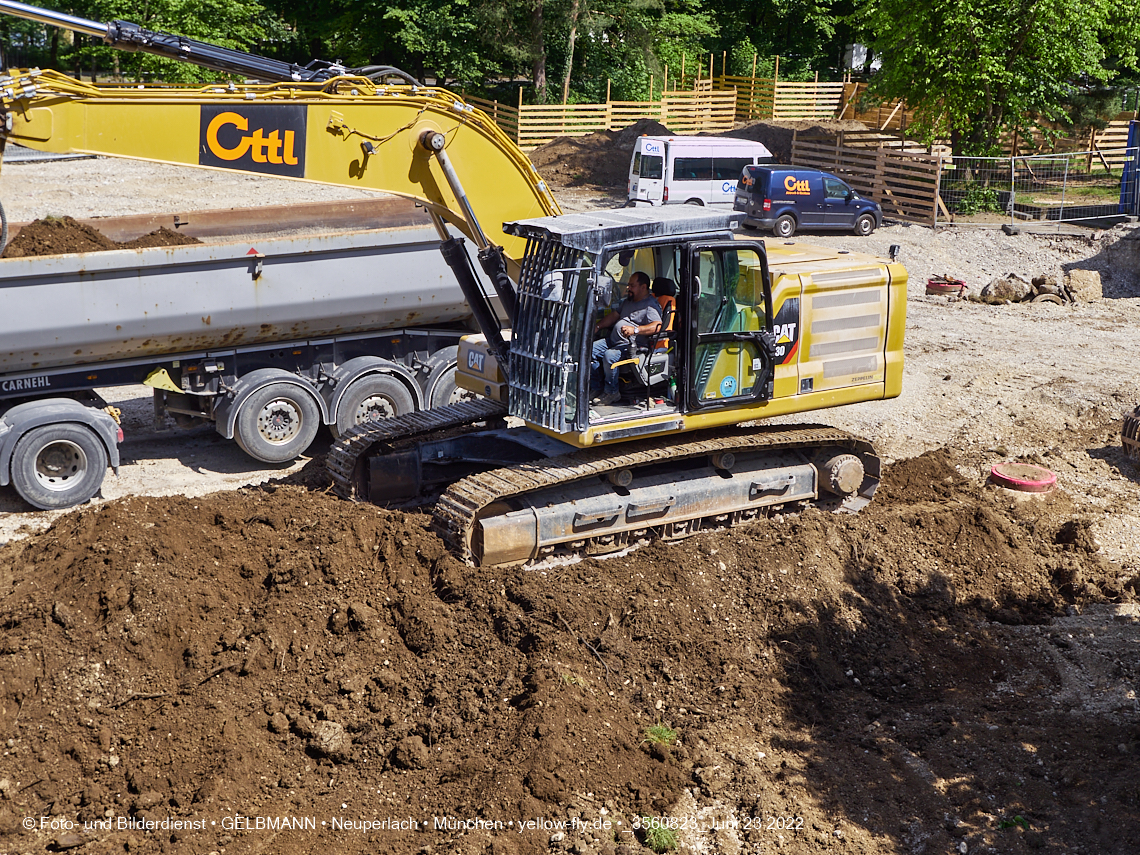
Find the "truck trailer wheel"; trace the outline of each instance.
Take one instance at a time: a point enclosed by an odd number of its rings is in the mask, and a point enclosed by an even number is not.
[[[373,374],[361,378],[353,382],[338,405],[334,432],[338,438],[354,426],[377,420],[408,414],[415,411],[415,402],[409,390],[397,378],[383,374]]]
[[[431,356],[426,363],[430,370],[425,386],[426,398],[426,406],[431,409],[479,397],[474,393],[458,386],[456,382],[457,359],[458,347],[449,347],[442,349]]]
[[[269,385],[251,394],[242,406],[235,423],[235,438],[238,444],[249,456],[266,463],[278,463],[292,460],[304,452],[314,439],[321,421],[318,406],[307,392],[295,384],[282,382]]]
[[[19,495],[30,504],[41,510],[63,509],[86,502],[100,489],[108,464],[107,452],[102,442],[90,429],[78,424],[48,424],[30,430],[16,443],[11,462],[11,481]]]

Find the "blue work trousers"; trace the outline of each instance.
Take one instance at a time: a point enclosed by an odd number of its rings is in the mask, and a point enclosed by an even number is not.
[[[597,390],[602,386],[602,376],[604,372],[604,393],[618,393],[618,370],[612,365],[627,358],[628,346],[624,344],[615,347],[610,345],[607,338],[601,338],[593,342],[591,364],[591,375],[592,389]]]

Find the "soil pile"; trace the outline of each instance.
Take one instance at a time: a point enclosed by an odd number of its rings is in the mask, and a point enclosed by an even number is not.
[[[968,850],[1133,852],[1140,835],[1133,753],[1140,744],[1134,706],[1120,689],[1140,678],[1133,655],[1115,654],[1096,693],[1066,683],[1065,659],[1076,643],[1053,625],[1069,608],[1134,599],[1139,579],[1120,579],[1088,536],[1088,522],[1063,492],[1025,504],[962,477],[944,450],[893,466],[872,506],[852,518],[811,510],[602,561],[533,569],[471,569],[458,563],[429,531],[427,516],[346,503],[291,483],[200,498],[132,498],[66,514],[48,530],[0,550],[0,724],[9,741],[0,762],[0,836],[25,851],[82,844],[97,852],[354,852],[635,853],[643,851],[642,817],[668,816],[687,851],[895,852]],[[1028,633],[1044,650],[1013,644],[1010,633]],[[73,830],[38,826],[38,817],[78,823]],[[202,823],[189,829],[161,825],[168,817]]]
[[[113,241],[89,225],[80,223],[70,216],[59,218],[51,217],[37,220],[21,228],[17,236],[8,243],[0,257],[7,258],[141,248],[195,244],[202,243],[197,239],[162,227],[146,235],[124,242]]]
[[[587,135],[560,137],[532,151],[529,157],[541,176],[554,188],[589,185],[611,188],[626,185],[635,141],[640,135],[668,135],[672,133],[667,127],[651,119],[643,119],[617,132],[599,131]]]
[[[634,145],[639,135],[668,136],[674,132],[655,120],[644,119],[617,132],[599,131],[588,135],[560,137],[532,151],[528,157],[547,182],[554,188],[589,186],[611,189],[624,186],[627,182]],[[793,134],[797,132],[814,136],[828,136],[834,138],[839,130],[866,129],[862,123],[852,121],[820,122],[803,120],[759,122],[718,135],[763,143],[780,163],[790,163]]]
[[[835,139],[840,131],[868,129],[863,123],[851,120],[821,122],[813,120],[783,120],[758,122],[720,135],[758,142],[766,146],[779,163],[790,164],[793,138],[796,134],[818,138]]]

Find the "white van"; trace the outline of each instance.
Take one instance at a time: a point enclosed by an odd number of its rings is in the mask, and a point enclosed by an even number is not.
[[[628,185],[628,204],[648,203],[653,205],[687,203],[706,205],[734,202],[736,188],[744,166],[775,163],[775,159],[765,146],[757,142],[723,137],[664,137],[640,136],[635,145],[631,162]]]

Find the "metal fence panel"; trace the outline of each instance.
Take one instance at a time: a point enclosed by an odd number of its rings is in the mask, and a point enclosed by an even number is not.
[[[1137,214],[1138,146],[1124,148],[1000,158],[946,157],[943,162],[939,191],[937,224],[992,226],[1002,223],[1069,223],[1105,227]]]

